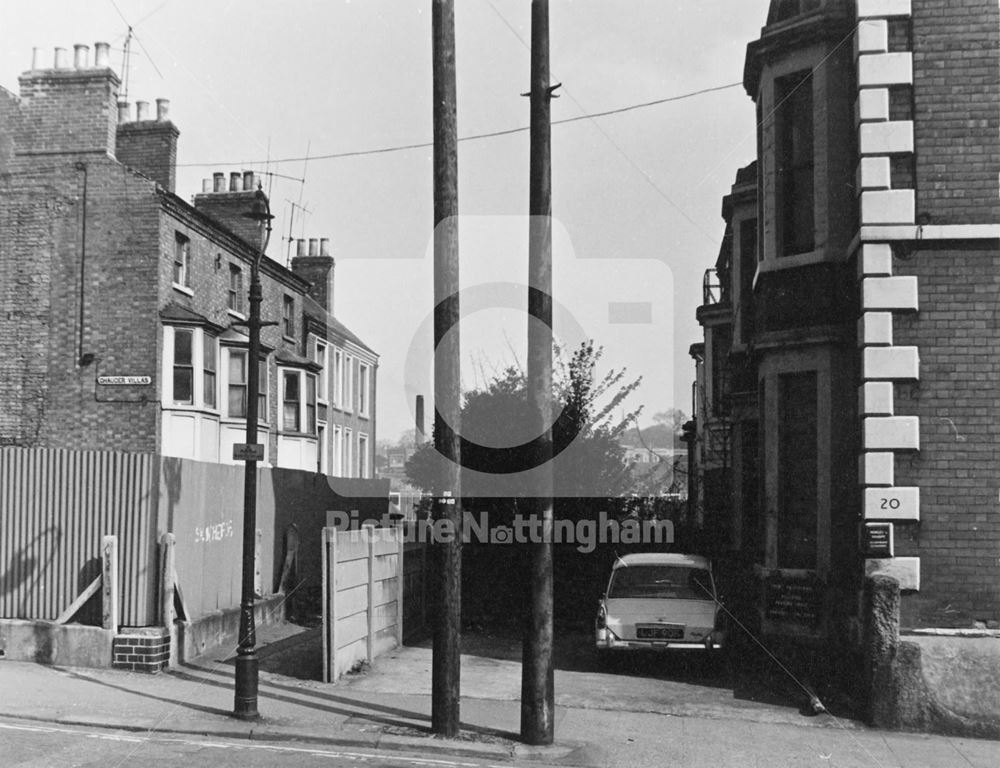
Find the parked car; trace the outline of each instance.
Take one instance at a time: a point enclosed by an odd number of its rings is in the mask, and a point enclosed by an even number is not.
[[[621,556],[614,563],[605,594],[601,597],[596,623],[596,647],[602,659],[621,652],[643,649],[658,650],[691,649],[709,652],[721,650],[725,642],[722,611],[709,562],[705,557],[678,553],[644,553]]]

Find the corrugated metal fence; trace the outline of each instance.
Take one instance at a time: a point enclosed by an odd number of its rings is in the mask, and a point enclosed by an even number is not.
[[[102,536],[116,534],[119,544],[119,576],[121,588],[121,624],[138,627],[155,622],[155,507],[151,493],[154,480],[154,457],[149,455],[94,451],[6,448],[0,448],[0,581],[0,618],[55,619],[99,573]]]

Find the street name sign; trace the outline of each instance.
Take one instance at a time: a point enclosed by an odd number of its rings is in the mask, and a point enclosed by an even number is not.
[[[240,461],[264,461],[264,448],[263,444],[254,444],[238,443],[233,445],[233,459]]]

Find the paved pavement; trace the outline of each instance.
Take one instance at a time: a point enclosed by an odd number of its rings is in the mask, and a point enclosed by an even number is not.
[[[0,661],[0,718],[128,730],[142,734],[193,734],[266,741],[315,743],[439,757],[444,764],[459,755],[469,766],[502,763],[598,766],[822,767],[937,768],[1000,766],[1000,743],[988,741],[881,732],[829,715],[805,717],[792,707],[739,700],[721,686],[710,692],[673,687],[671,681],[563,670],[557,672],[556,744],[550,747],[529,747],[518,743],[520,666],[515,660],[463,654],[462,685],[462,739],[441,740],[429,735],[430,649],[406,646],[378,660],[374,668],[333,685],[318,682],[317,637],[291,625],[261,630],[260,722],[248,723],[231,718],[233,668],[222,654],[212,654],[173,671],[153,675]]]

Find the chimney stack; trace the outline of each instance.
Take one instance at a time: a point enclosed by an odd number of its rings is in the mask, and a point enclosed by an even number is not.
[[[180,132],[169,119],[169,99],[157,98],[155,119],[151,119],[149,101],[137,100],[135,122],[128,119],[128,103],[119,102],[119,123],[117,129],[115,155],[118,161],[151,178],[169,192],[175,192],[177,139]]]
[[[24,117],[24,136],[18,139],[28,151],[41,151],[49,154],[114,153],[117,118],[117,97],[120,80],[111,69],[98,69],[89,65],[89,45],[77,43],[73,47],[73,58],[66,47],[55,47],[51,68],[45,66],[42,50],[35,48],[32,54],[31,70],[22,73],[19,78],[21,107]]]
[[[253,247],[260,248],[263,244],[264,228],[257,222],[243,216],[253,209],[255,198],[255,174],[251,171],[230,171],[228,183],[225,172],[214,172],[211,184],[207,179],[203,183],[203,191],[194,197],[194,205],[197,210],[212,218]]]
[[[291,268],[294,273],[311,283],[308,294],[332,315],[334,310],[334,273],[335,261],[329,253],[329,238],[311,238],[307,241],[303,239],[297,240],[297,256],[291,260]],[[327,243],[325,249],[319,245],[323,242]]]

